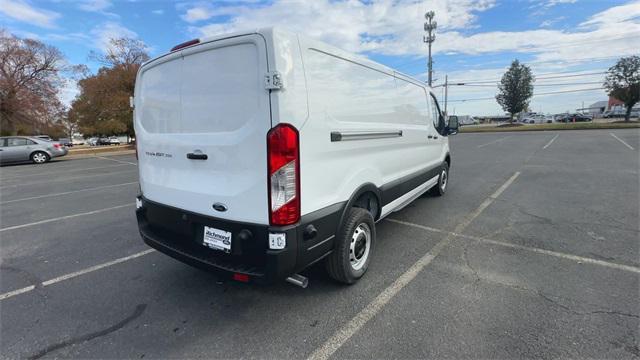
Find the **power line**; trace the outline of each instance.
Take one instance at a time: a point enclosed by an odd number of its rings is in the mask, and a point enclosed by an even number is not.
[[[604,72],[599,72],[585,73],[569,75],[554,76],[540,77],[536,77],[536,81],[538,80],[557,79],[562,78],[577,77],[595,75],[601,74],[605,74],[606,72],[602,71]],[[496,79],[492,80],[483,80],[473,81],[475,80],[467,81],[456,81],[455,82],[467,84],[472,84],[493,83],[498,82],[502,79]],[[547,75],[545,74],[540,74],[543,75]],[[547,74],[551,74],[553,73],[549,73]]]
[[[541,86],[564,86],[581,85],[585,85],[602,84],[602,80],[597,82],[591,82],[569,83],[565,83],[543,84],[534,84],[534,87]],[[451,86],[457,85],[458,86],[481,87],[490,87],[495,88],[499,84],[475,84],[460,83],[456,84],[448,84]]]
[[[551,46],[547,47],[543,45],[524,45],[522,49],[531,52],[535,52],[542,53],[548,49],[554,49],[579,46],[585,44],[595,43],[602,42],[608,42],[627,39],[637,38],[639,34],[635,33],[632,35],[627,35],[615,38],[611,38],[594,40],[577,41],[562,45]],[[402,63],[398,64],[394,67],[400,68],[415,64],[424,60],[420,59],[417,59]],[[509,49],[505,49],[504,51],[509,51]]]
[[[578,73],[581,71],[589,71],[587,70],[574,70],[572,71],[566,71],[556,72],[542,73],[537,75],[536,80],[540,79],[542,76],[543,78],[548,75],[571,74],[576,74],[574,75],[580,76],[584,75],[603,74],[607,72],[604,70],[599,70],[599,72],[595,73]],[[486,79],[472,79],[468,80],[454,80],[457,82],[471,83],[474,82],[491,82],[500,81],[500,79],[496,80]]]
[[[568,93],[577,92],[588,91],[601,90],[605,89],[601,87],[599,88],[580,89],[572,90],[559,91],[540,93],[534,94],[533,96],[551,95],[553,94]],[[448,100],[451,102],[463,102],[474,101],[491,100],[495,100],[495,97],[487,97],[483,98],[462,99],[456,100]]]

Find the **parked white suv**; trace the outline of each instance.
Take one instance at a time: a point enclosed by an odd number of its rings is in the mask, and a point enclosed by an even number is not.
[[[306,279],[297,273],[323,259],[331,276],[342,283],[353,283],[365,274],[375,247],[377,221],[398,210],[430,189],[440,196],[446,191],[451,160],[447,135],[458,133],[456,116],[446,123],[433,93],[423,83],[384,66],[310,39],[277,29],[268,29],[195,40],[176,46],[171,52],[149,61],[139,69],[133,101],[141,193],[137,200],[137,215],[141,236],[147,244],[177,259],[201,268],[223,270],[239,281],[271,282],[283,279],[306,287]]]

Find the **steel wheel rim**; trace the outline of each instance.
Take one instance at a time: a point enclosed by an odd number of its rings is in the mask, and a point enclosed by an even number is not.
[[[444,191],[446,189],[447,183],[447,171],[445,170],[443,170],[441,176],[441,184],[440,186],[442,191]]]
[[[370,251],[371,241],[371,231],[369,225],[362,223],[357,226],[352,235],[350,243],[349,254],[350,264],[353,270],[358,270],[362,269],[367,260]]]
[[[36,163],[42,163],[46,161],[46,156],[44,154],[40,153],[35,153],[37,154],[34,154],[33,158]]]

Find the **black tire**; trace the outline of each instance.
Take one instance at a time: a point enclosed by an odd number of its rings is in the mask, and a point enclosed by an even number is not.
[[[32,153],[30,157],[31,161],[35,164],[42,164],[47,162],[50,160],[50,156],[46,153],[41,151],[37,151],[33,153]]]
[[[448,186],[449,180],[449,167],[447,162],[444,162],[442,165],[439,173],[437,185],[431,189],[431,193],[436,196],[443,196],[446,192]]]
[[[376,237],[374,220],[371,214],[367,210],[355,207],[348,210],[348,213],[342,226],[338,231],[333,252],[327,257],[326,266],[327,271],[330,277],[341,283],[348,284],[352,284],[358,281],[364,274],[368,268],[374,247]],[[352,251],[352,241],[356,250],[354,256],[363,251],[359,259],[353,259],[357,263],[352,263],[351,257]],[[368,250],[366,244],[366,228],[369,228],[369,235]],[[361,249],[361,240],[365,242],[365,250]],[[358,236],[355,230],[359,230]],[[363,240],[360,234],[365,237]],[[354,241],[354,237],[359,238]]]

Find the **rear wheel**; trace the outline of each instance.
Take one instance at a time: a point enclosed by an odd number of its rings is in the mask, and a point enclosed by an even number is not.
[[[38,152],[34,152],[31,156],[31,161],[36,164],[41,164],[45,163],[50,160],[50,159],[49,155],[44,152],[40,151],[36,151]]]
[[[441,167],[440,172],[438,177],[438,181],[437,185],[433,187],[431,191],[433,195],[439,196],[443,196],[447,190],[449,179],[448,173],[449,169],[448,163],[444,162]]]
[[[346,284],[353,284],[364,275],[369,265],[375,239],[375,227],[373,217],[367,210],[360,208],[350,208],[343,225],[338,233],[332,254],[327,258],[326,267],[329,274],[333,279]]]

